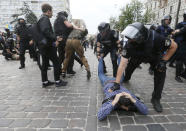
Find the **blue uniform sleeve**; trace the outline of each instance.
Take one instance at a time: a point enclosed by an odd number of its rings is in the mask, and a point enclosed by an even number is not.
[[[100,109],[99,108],[98,115],[97,116],[99,120],[102,120],[110,114],[112,110],[113,111],[114,110],[114,106],[112,105],[112,101],[107,101],[109,102],[104,103]]]
[[[137,107],[138,111],[144,115],[147,115],[148,113],[148,109],[146,105],[139,100],[137,98],[135,105]]]

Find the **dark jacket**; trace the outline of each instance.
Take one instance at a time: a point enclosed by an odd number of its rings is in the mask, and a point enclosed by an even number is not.
[[[40,31],[46,39],[48,44],[49,44],[53,45],[51,44],[56,41],[56,37],[53,31],[52,26],[50,22],[49,17],[43,14],[39,20],[38,23],[38,27]]]

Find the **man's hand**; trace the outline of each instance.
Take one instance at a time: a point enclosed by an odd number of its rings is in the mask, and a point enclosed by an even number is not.
[[[63,40],[64,39],[60,36],[57,36],[57,41],[59,42]]]
[[[160,60],[160,61],[156,66],[157,71],[161,72],[165,72],[167,68],[166,67],[166,61],[164,60]]]
[[[115,82],[114,81],[114,85],[107,91],[112,92],[120,89],[120,84]]]
[[[115,106],[118,102],[120,98],[122,95],[122,93],[118,93],[120,94],[117,94],[112,102],[112,105]]]
[[[124,97],[129,99],[133,102],[131,103],[136,103],[136,101],[131,95],[131,94],[124,92],[122,92],[122,96],[124,96]]]
[[[30,42],[29,40],[29,44],[30,46],[33,45],[33,44],[34,43],[32,39]]]
[[[57,48],[59,44],[59,41],[57,41],[55,42],[56,46]]]

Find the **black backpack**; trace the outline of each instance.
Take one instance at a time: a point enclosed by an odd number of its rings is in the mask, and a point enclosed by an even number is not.
[[[37,22],[36,24],[34,24],[30,27],[30,31],[32,39],[37,43],[40,44],[47,45],[47,40],[44,36],[39,29],[38,24]]]

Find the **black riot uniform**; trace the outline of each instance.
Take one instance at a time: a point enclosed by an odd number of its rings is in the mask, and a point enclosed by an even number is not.
[[[176,29],[177,29],[181,30],[179,32],[175,34],[175,40],[178,44],[178,48],[176,58],[176,75],[175,79],[179,82],[183,82],[181,78],[180,77],[180,76],[186,79],[186,68],[184,72],[182,71],[183,67],[183,63],[184,64],[186,65],[186,56],[185,58],[186,54],[186,11],[183,16],[185,15],[184,20],[183,22],[178,23],[178,26],[177,24]]]
[[[97,55],[102,55],[103,53],[103,57],[107,56],[108,53],[110,53],[110,55],[113,67],[113,76],[116,77],[118,65],[117,64],[117,57],[118,59],[117,55],[118,45],[117,41],[119,40],[118,32],[115,31],[110,29],[110,25],[107,23],[104,22],[102,23],[98,26],[98,29],[100,33],[97,35],[97,48],[100,48],[100,51],[97,51]],[[105,63],[104,61],[104,72],[106,72],[106,68]],[[98,44],[99,42],[100,44],[99,46]]]
[[[65,58],[65,47],[67,39],[69,35],[73,29],[74,28],[69,28],[64,24],[65,20],[66,22],[67,20],[68,15],[66,11],[62,11],[58,13],[57,18],[54,23],[54,29],[56,36],[61,36],[63,39],[58,46],[58,50],[59,58],[60,65],[62,64]],[[69,67],[73,66],[74,65],[70,65]],[[72,63],[71,61],[70,63]]]
[[[145,28],[143,24],[137,22],[127,26],[127,27],[124,31],[124,35],[129,39],[125,46],[124,47],[122,54],[123,57],[129,60],[127,67],[125,70],[125,74],[124,79],[125,82],[130,80],[132,74],[137,67],[142,63],[150,63],[154,72],[154,90],[152,94],[152,98],[151,101],[154,105],[156,111],[160,112],[162,111],[162,107],[160,103],[161,96],[164,85],[166,74],[166,63],[162,58],[164,54],[165,51],[169,48],[171,44],[171,40],[160,35],[154,31],[153,30],[149,30]]]
[[[30,39],[31,41],[31,37],[29,35],[29,29],[28,24],[27,26],[24,19],[19,19],[18,22],[19,20],[18,27],[16,29],[16,33],[20,39],[20,40],[18,44],[19,44],[20,58],[20,62],[21,66],[18,68],[21,69],[25,67],[25,52],[28,48],[30,54],[31,54],[32,57],[33,53],[33,49],[29,44]],[[19,22],[22,20],[24,22]]]

